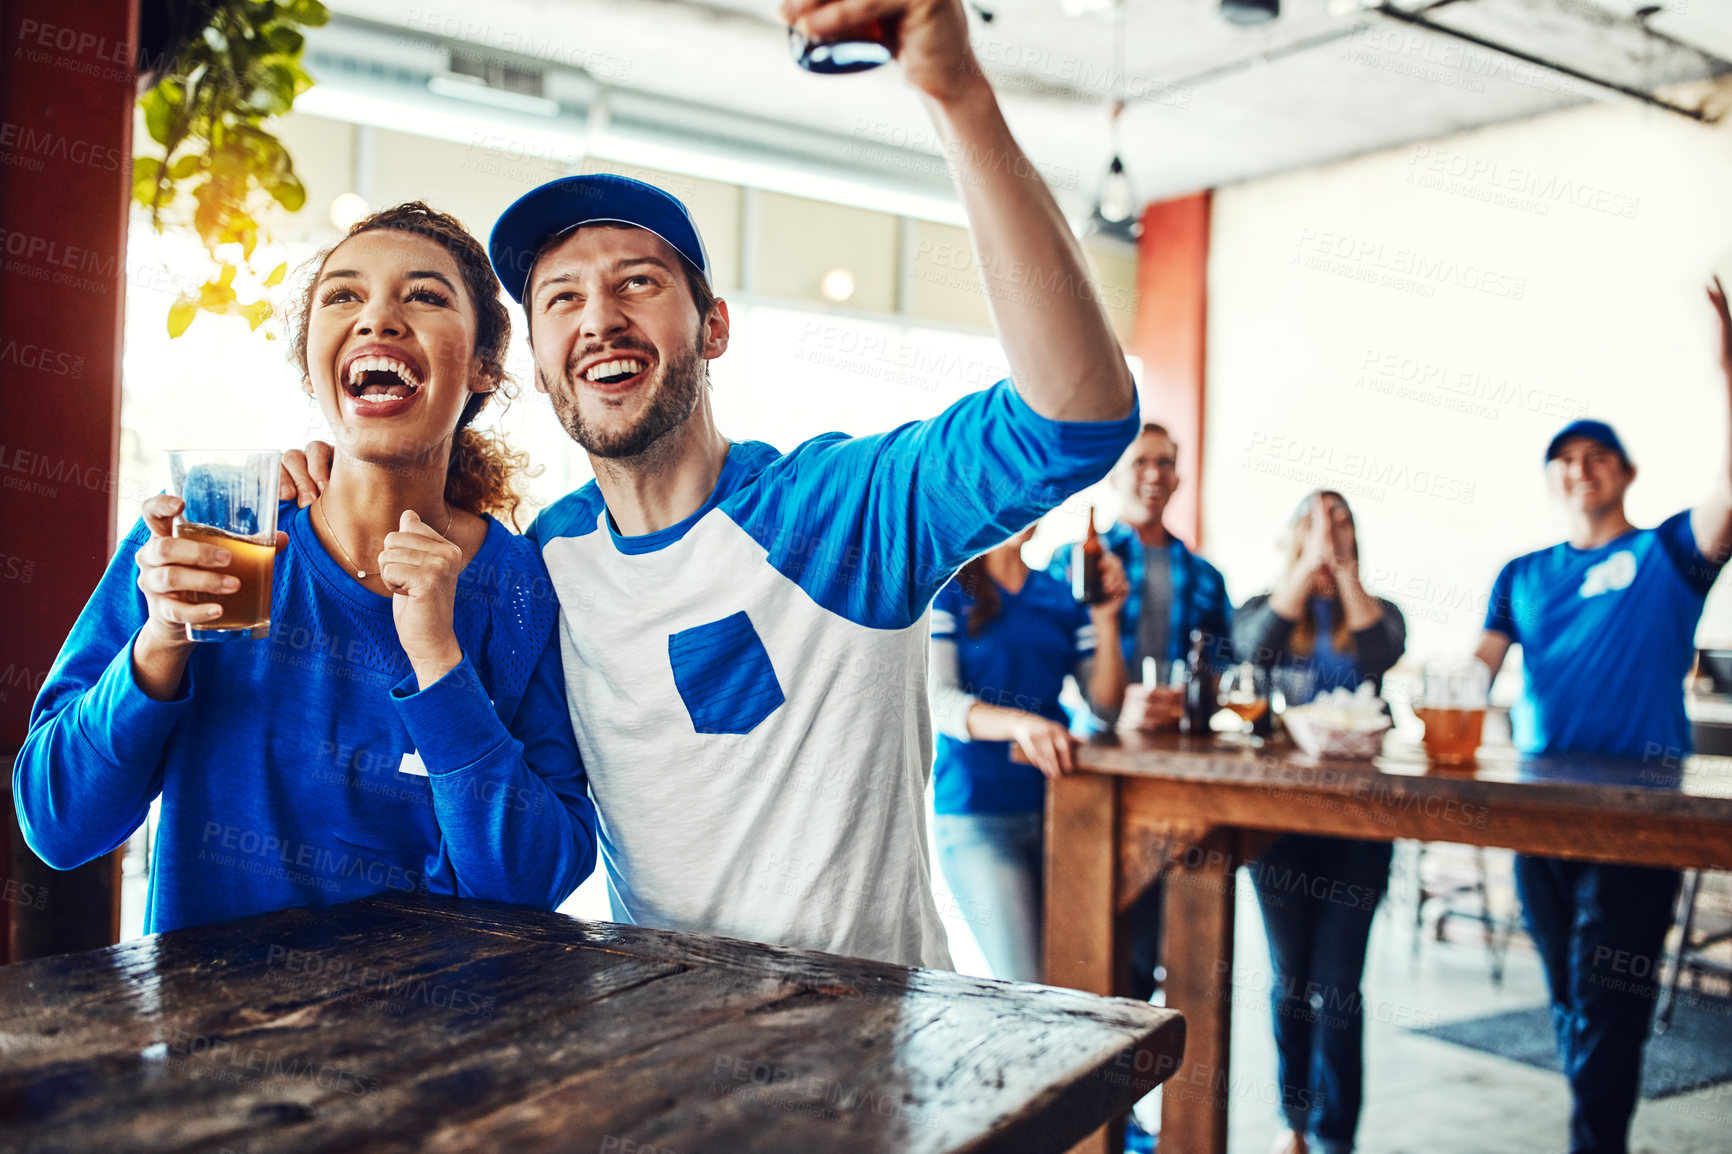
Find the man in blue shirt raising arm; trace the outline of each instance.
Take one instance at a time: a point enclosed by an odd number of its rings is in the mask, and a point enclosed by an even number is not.
[[[1050,192],[1014,140],[972,53],[961,0],[788,0],[783,15],[815,39],[831,39],[870,20],[899,21],[897,57],[946,143],[1012,379],[965,398],[937,417],[870,437],[821,436],[784,453],[762,443],[730,441],[715,425],[705,366],[729,347],[729,308],[713,295],[705,249],[682,203],[661,190],[616,176],[566,177],[525,194],[499,220],[489,246],[497,273],[528,315],[537,379],[571,437],[588,450],[597,480],[546,509],[533,526],[561,603],[564,668],[574,725],[596,803],[615,918],[933,967],[950,961],[931,888],[922,808],[933,743],[926,691],[928,605],[960,565],[1104,475],[1137,431],[1137,400],[1125,359],[1091,290],[1079,248]]]
[[[1625,516],[1624,494],[1637,473],[1616,433],[1601,421],[1578,420],[1559,432],[1546,451],[1548,482],[1569,514],[1569,540],[1511,561],[1497,577],[1477,655],[1495,675],[1512,643],[1523,646],[1524,687],[1512,716],[1516,747],[1526,753],[1576,752],[1674,759],[1692,748],[1682,691],[1705,598],[1732,548],[1732,451],[1722,464],[1709,499],[1651,529],[1636,529]],[[1559,1054],[1572,1091],[1571,1154],[1624,1154],[1638,1090],[1642,1055],[1658,987],[1630,981],[1612,968],[1612,959],[1645,956],[1656,963],[1673,916],[1678,871],[1517,855],[1516,880],[1526,923],[1545,967]],[[1720,316],[1723,366],[1732,391],[1732,321],[1717,280],[1708,292]]]

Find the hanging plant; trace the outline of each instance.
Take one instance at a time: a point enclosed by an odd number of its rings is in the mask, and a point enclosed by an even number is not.
[[[306,194],[284,145],[265,125],[286,112],[313,81],[299,64],[304,46],[303,28],[324,25],[330,16],[320,0],[182,0],[181,16],[188,27],[171,62],[140,101],[148,134],[163,152],[134,159],[133,200],[149,211],[152,227],[161,234],[168,226],[190,228],[208,252],[215,270],[197,290],[180,295],[168,311],[169,336],[180,337],[200,311],[244,317],[255,331],[272,311],[263,294],[243,302],[234,284],[238,271],[267,288],[280,282],[288,269],[282,263],[261,278],[251,262],[262,232],[259,220],[273,202],[291,213],[302,209]]]

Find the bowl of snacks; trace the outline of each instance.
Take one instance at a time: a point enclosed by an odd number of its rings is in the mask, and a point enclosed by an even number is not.
[[[1367,759],[1376,757],[1381,751],[1383,736],[1391,728],[1392,722],[1380,698],[1370,691],[1370,683],[1365,683],[1357,693],[1338,688],[1321,694],[1305,705],[1288,707],[1282,715],[1283,722],[1294,741],[1304,752],[1314,757],[1332,759]]]

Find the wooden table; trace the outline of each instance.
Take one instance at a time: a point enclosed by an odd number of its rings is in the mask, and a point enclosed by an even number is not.
[[[1045,976],[1049,983],[1105,994],[1129,990],[1124,913],[1158,876],[1166,875],[1164,958],[1166,1004],[1184,1014],[1189,1030],[1184,1061],[1163,1092],[1162,1150],[1178,1154],[1222,1154],[1226,1151],[1236,869],[1285,831],[1391,841],[1397,838],[1504,847],[1531,854],[1668,867],[1732,869],[1732,759],[1657,757],[1644,761],[1579,756],[1521,758],[1509,749],[1482,748],[1476,767],[1429,771],[1419,748],[1391,736],[1376,762],[1318,762],[1283,744],[1252,751],[1162,734],[1105,739],[1082,749],[1077,773],[1049,785],[1046,831]],[[1077,1148],[1103,1154],[1115,1140],[1110,1126]]]
[[[281,911],[0,969],[0,1151],[513,1151],[663,1154],[1063,1150],[1150,1089],[1178,1065],[1185,1027],[1177,1013],[1124,1001],[699,935],[590,922],[486,902],[390,895],[327,908]]]

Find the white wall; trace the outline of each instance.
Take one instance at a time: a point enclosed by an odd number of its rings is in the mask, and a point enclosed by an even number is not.
[[[1207,553],[1223,568],[1236,602],[1267,588],[1277,567],[1276,538],[1298,499],[1315,486],[1341,488],[1357,513],[1366,585],[1400,602],[1409,620],[1412,658],[1463,649],[1476,637],[1490,585],[1504,560],[1563,539],[1563,522],[1546,494],[1542,458],[1549,437],[1575,415],[1601,417],[1617,427],[1640,470],[1627,505],[1637,525],[1651,525],[1703,498],[1728,451],[1726,389],[1718,367],[1715,324],[1702,290],[1711,272],[1732,275],[1732,132],[1702,128],[1673,115],[1614,105],[1596,105],[1221,190],[1215,199],[1210,274],[1204,535]],[[1732,582],[1719,583],[1697,639],[1704,645],[1732,645]]]

